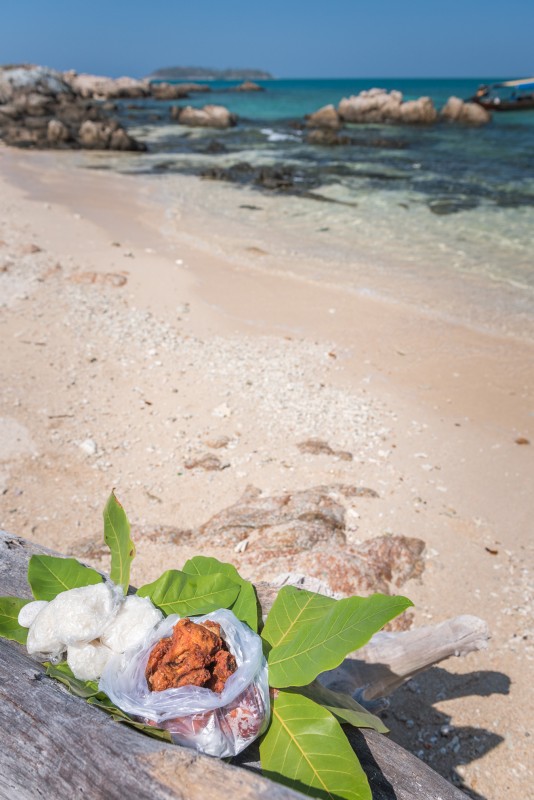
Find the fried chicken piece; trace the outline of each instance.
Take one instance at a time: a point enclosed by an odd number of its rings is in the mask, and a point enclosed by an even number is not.
[[[198,623],[198,624],[212,632],[217,636],[222,639],[222,635],[221,628],[220,624],[217,623],[210,620],[207,620],[202,623]],[[222,645],[225,646],[224,640]]]
[[[215,656],[210,666],[211,676],[205,686],[215,692],[219,693],[223,690],[227,679],[237,670],[237,663],[235,657],[227,650],[220,650]]]
[[[237,666],[234,656],[230,654],[222,637],[220,624],[209,621],[201,624],[193,623],[189,618],[184,618],[174,625],[172,636],[160,640],[151,651],[145,672],[150,691],[162,691],[187,685],[206,686],[214,691],[220,692],[230,674],[234,672]]]
[[[150,654],[145,672],[147,680],[150,687],[150,679],[159,666],[161,660],[168,650],[171,644],[171,637],[167,637],[157,642]]]

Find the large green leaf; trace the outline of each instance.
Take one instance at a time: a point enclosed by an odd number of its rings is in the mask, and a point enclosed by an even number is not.
[[[232,564],[218,561],[215,557],[195,556],[184,564],[183,571],[192,575],[201,575],[222,574],[227,576],[241,587],[238,596],[231,609],[238,619],[244,622],[257,633],[259,611],[255,589],[251,583],[240,576],[237,570]]]
[[[270,685],[280,688],[294,686],[303,686],[310,683],[322,672],[336,667],[342,662],[346,655],[362,646],[389,621],[413,604],[405,597],[374,594],[367,598],[353,597],[337,600],[327,612],[313,622],[301,627],[292,639],[272,648],[268,657]]]
[[[297,693],[280,692],[273,702],[271,725],[260,743],[260,754],[263,773],[268,777],[311,796],[319,798],[342,798],[346,800],[372,800],[370,788],[365,774],[340,725],[327,710]]]
[[[28,580],[34,596],[37,600],[52,600],[61,592],[74,588],[97,584],[102,582],[102,576],[94,570],[79,563],[75,558],[63,558],[45,555],[33,555],[30,559],[28,567]]]
[[[240,590],[240,586],[223,574],[207,575],[189,575],[183,572],[175,570],[169,570],[152,583],[141,586],[137,593],[140,597],[147,597],[167,615],[172,614],[183,616],[200,615],[222,608],[230,608],[235,601]]]
[[[84,699],[90,698],[99,694],[98,681],[85,681],[77,678],[73,675],[72,671],[66,662],[62,662],[56,665],[46,662],[46,674],[65,685],[70,691],[73,694]]]
[[[135,554],[135,546],[130,535],[130,525],[125,512],[112,490],[103,512],[104,522],[104,539],[111,552],[111,564],[110,577],[115,584],[122,586],[126,595],[129,586],[130,566]]]
[[[371,728],[380,733],[387,733],[388,729],[378,717],[368,711],[348,694],[331,690],[321,685],[317,680],[308,686],[300,688],[296,691],[321,705],[331,712],[341,723],[348,723],[355,727]]]
[[[28,629],[19,625],[18,620],[18,615],[22,607],[26,605],[31,600],[12,597],[0,597],[0,636],[20,643],[25,645],[27,639]]]
[[[261,635],[270,648],[290,643],[301,629],[323,618],[327,611],[331,610],[336,601],[329,597],[308,591],[299,589],[293,586],[285,586],[279,592],[269,613]]]

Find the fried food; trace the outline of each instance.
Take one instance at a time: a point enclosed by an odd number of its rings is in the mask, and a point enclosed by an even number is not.
[[[145,674],[150,691],[162,691],[187,685],[206,687],[218,693],[222,691],[227,679],[237,668],[236,658],[230,653],[221,633],[220,625],[209,620],[201,624],[193,623],[188,617],[176,622],[172,635],[159,641],[150,652]]]

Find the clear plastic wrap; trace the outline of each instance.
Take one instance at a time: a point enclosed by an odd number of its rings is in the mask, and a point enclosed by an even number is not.
[[[245,624],[239,621],[231,611],[222,609],[191,619],[199,623],[210,620],[220,624],[229,649],[236,659],[238,668],[228,679],[221,694],[202,687],[184,686],[157,692],[151,692],[146,682],[145,671],[151,650],[157,641],[170,635],[180,616],[170,615],[149,633],[142,644],[109,661],[100,680],[99,686],[117,706],[136,719],[170,731],[174,742],[213,756],[226,757],[238,754],[265,730],[269,721],[270,709],[267,664],[263,655],[261,638]]]

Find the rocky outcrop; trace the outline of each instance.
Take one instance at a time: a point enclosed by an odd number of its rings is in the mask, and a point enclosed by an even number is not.
[[[487,124],[491,119],[491,114],[485,109],[477,103],[466,102],[452,95],[441,110],[440,117],[446,121],[457,122],[468,125],[477,126],[481,126]]]
[[[400,122],[407,124],[433,124],[437,119],[437,112],[430,97],[421,97],[416,100],[404,102],[400,104]]]
[[[180,124],[192,127],[204,127],[224,129],[234,126],[237,122],[237,116],[229,111],[226,107],[218,105],[207,105],[200,109],[190,106],[182,107],[175,107],[171,108],[171,118]]]
[[[261,92],[265,91],[264,87],[263,87],[256,83],[252,81],[245,81],[236,87],[235,87],[234,91],[241,92]]]
[[[306,123],[307,127],[314,128],[319,128],[337,130],[341,125],[341,120],[338,113],[333,105],[331,104],[323,107],[306,117]]]
[[[80,94],[61,73],[42,67],[29,67],[0,68],[0,137],[8,144],[21,147],[48,148],[79,148],[125,150],[136,151],[146,147],[131,137],[117,121],[112,119],[100,104],[96,104]]]
[[[162,100],[174,100],[188,97],[192,93],[200,93],[211,92],[211,87],[202,84],[194,83],[179,83],[175,84],[164,82],[150,83],[150,93],[155,99]]]
[[[423,97],[413,101],[404,102],[402,93],[394,90],[389,92],[383,89],[374,88],[363,92],[358,95],[341,99],[338,108],[338,113],[342,121],[353,123],[395,123],[418,124],[431,124],[437,120],[437,113],[431,98]]]
[[[112,78],[68,71],[61,76],[77,95],[85,99],[104,99],[137,98],[147,97],[150,93],[148,81],[128,77]]]
[[[318,485],[304,490],[285,491],[278,494],[265,494],[250,485],[236,503],[222,510],[198,528],[190,531],[163,531],[153,534],[153,539],[163,537],[169,541],[205,541],[216,547],[228,548],[239,569],[271,581],[281,574],[296,573],[318,579],[330,592],[339,596],[376,592],[395,593],[404,583],[423,574],[425,545],[422,540],[401,535],[383,535],[358,543],[349,541],[346,519],[346,508],[356,505],[361,509],[379,499],[374,489],[346,484]],[[397,622],[401,629],[410,620],[405,617]]]

